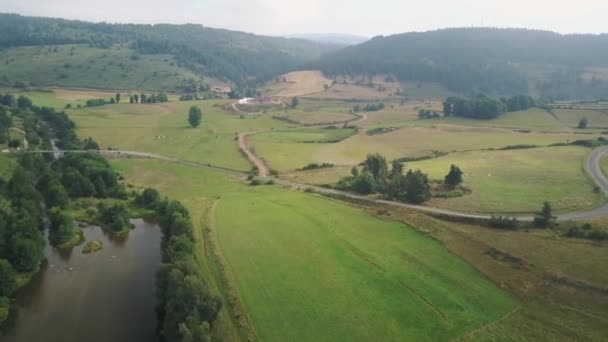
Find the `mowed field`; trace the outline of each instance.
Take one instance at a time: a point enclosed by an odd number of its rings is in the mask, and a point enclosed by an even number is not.
[[[125,160],[113,162],[123,173],[129,183],[141,186],[154,185],[173,198],[183,200],[193,212],[200,212],[211,201],[215,201],[214,209],[207,215],[214,215],[214,228],[220,251],[228,266],[227,272],[254,324],[258,337],[263,340],[333,341],[337,339],[361,341],[372,340],[449,340],[498,319],[516,307],[516,302],[465,262],[452,255],[437,242],[402,223],[376,218],[354,208],[314,195],[289,191],[276,187],[250,187],[215,172],[154,161]]]
[[[332,80],[327,78],[319,71],[297,71],[285,74],[268,83],[262,87],[262,92],[267,95],[273,96],[286,97],[300,96],[312,93],[323,92],[325,86],[331,86]]]
[[[604,197],[594,191],[594,184],[587,178],[583,167],[590,150],[582,147],[551,147],[520,150],[496,151],[481,151],[457,153],[434,159],[417,162],[405,163],[406,168],[419,169],[428,174],[431,179],[442,181],[452,164],[458,165],[464,172],[464,186],[472,190],[472,193],[461,198],[441,199],[432,199],[427,205],[467,211],[488,212],[529,212],[531,208],[540,208],[545,201],[550,201],[555,211],[572,211],[589,209],[602,205]]]
[[[312,162],[319,163],[327,162],[339,165],[355,165],[364,160],[367,154],[379,152],[390,160],[408,157],[418,157],[432,155],[436,152],[449,153],[449,152],[498,148],[519,144],[549,145],[550,144],[570,141],[580,138],[573,133],[568,132],[551,134],[535,132],[525,133],[507,129],[445,125],[424,127],[405,127],[387,134],[369,135],[363,131],[359,134],[338,143],[328,144],[302,144],[295,138],[291,141],[279,139],[272,133],[260,133],[251,137],[251,141],[257,152],[268,161],[271,167],[281,171],[292,170]]]

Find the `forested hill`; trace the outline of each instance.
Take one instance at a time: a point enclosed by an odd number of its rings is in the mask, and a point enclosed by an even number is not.
[[[92,23],[70,20],[30,17],[11,14],[0,14],[0,47],[3,53],[22,47],[43,47],[62,45],[76,45],[92,49],[116,50],[117,46],[127,50],[132,49],[132,61],[147,55],[162,55],[165,62],[170,55],[169,63],[174,63],[176,67],[184,68],[195,74],[232,82],[241,85],[261,82],[294,68],[304,62],[316,59],[322,54],[336,50],[340,46],[318,43],[300,39],[289,39],[277,37],[268,37],[220,29],[215,29],[192,24],[182,25],[172,25],[166,24],[150,25]],[[0,81],[11,82],[17,75],[8,71],[12,56],[1,56],[7,59],[0,64]],[[64,70],[64,79],[70,79],[70,74]],[[56,82],[61,83],[62,76],[56,74]],[[32,60],[32,63],[44,63],[44,60]],[[92,54],[91,50],[86,50],[87,54]],[[105,59],[113,56],[106,54]],[[124,63],[120,61],[112,64]],[[42,79],[37,82],[44,83]]]
[[[451,90],[463,93],[481,92],[502,94],[519,93],[534,93],[550,97],[608,97],[608,85],[605,81],[606,75],[599,68],[608,66],[608,35],[562,35],[550,32],[518,29],[462,28],[375,37],[370,41],[329,54],[321,59],[317,66],[328,74],[377,74],[390,73],[405,81],[439,82]]]

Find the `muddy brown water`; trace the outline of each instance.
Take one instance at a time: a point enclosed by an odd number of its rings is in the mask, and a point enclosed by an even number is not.
[[[15,309],[4,328],[0,341],[19,342],[55,342],[157,341],[156,332],[157,320],[155,311],[156,303],[155,275],[161,261],[160,249],[161,233],[157,225],[138,220],[133,220],[134,227],[125,238],[111,237],[98,227],[92,226],[83,229],[86,241],[97,240],[103,242],[103,250],[90,254],[82,254],[83,244],[68,251],[61,251],[47,246],[46,252],[47,260],[30,283],[19,292],[13,305]]]

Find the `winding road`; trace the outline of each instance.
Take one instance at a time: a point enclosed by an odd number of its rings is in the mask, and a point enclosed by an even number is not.
[[[342,191],[315,186],[279,179],[274,179],[274,183],[296,189],[310,189],[318,193],[337,196],[379,204],[411,209],[431,214],[443,215],[457,218],[488,219],[493,215],[461,212],[419,205],[414,205],[364,196]],[[246,176],[246,172],[204,163],[189,161],[151,153],[135,151],[113,150],[66,150],[61,153],[98,153],[105,156],[112,157],[127,157],[145,159],[153,159],[176,163],[187,166],[214,170],[241,177]],[[595,149],[587,159],[585,169],[603,193],[608,195],[608,180],[601,170],[600,162],[602,157],[608,153],[608,146]],[[592,219],[608,215],[608,202],[600,207],[587,211],[582,211],[560,214],[555,218],[559,221],[581,220]],[[57,153],[57,151],[49,150],[40,151],[4,152],[5,153]],[[527,216],[515,216],[519,221],[531,221],[533,218],[532,214]]]

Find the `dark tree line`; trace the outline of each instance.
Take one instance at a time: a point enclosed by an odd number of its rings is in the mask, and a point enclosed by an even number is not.
[[[222,303],[219,297],[212,295],[199,267],[200,260],[196,259],[196,244],[193,227],[188,210],[179,202],[162,199],[157,190],[148,188],[136,197],[135,201],[138,206],[157,211],[163,234],[162,250],[163,254],[163,262],[157,274],[157,283],[159,300],[160,304],[158,309],[160,330],[162,341],[205,341],[210,339],[212,335],[211,329],[222,307]]]
[[[372,112],[379,111],[385,108],[385,104],[383,103],[380,103],[376,104],[367,104],[364,106],[362,106],[358,104],[354,106],[352,110],[354,113],[365,112]]]
[[[163,93],[147,95],[143,93],[140,95],[137,94],[129,96],[129,104],[135,104],[139,103],[144,104],[163,103],[169,101],[167,94]],[[86,101],[86,107],[92,107],[103,106],[109,104],[116,104],[120,103],[122,94],[118,93],[113,97],[108,100],[103,98],[95,99],[90,99]]]
[[[493,119],[507,112],[526,110],[536,105],[535,100],[530,97],[519,95],[508,98],[503,98],[496,100],[480,94],[479,96],[472,98],[449,97],[443,104],[444,112],[444,116],[454,116],[478,119]]]
[[[43,211],[41,205],[43,201],[43,196],[36,187],[36,180],[41,166],[44,166],[44,162],[40,162],[42,157],[28,154],[22,156],[17,167],[8,181],[0,178],[0,311],[8,313],[10,302],[8,298],[12,296],[17,287],[17,272],[32,272],[37,270],[44,256],[43,252],[45,244],[42,232],[43,222]],[[5,315],[0,314],[0,321],[7,319]]]

